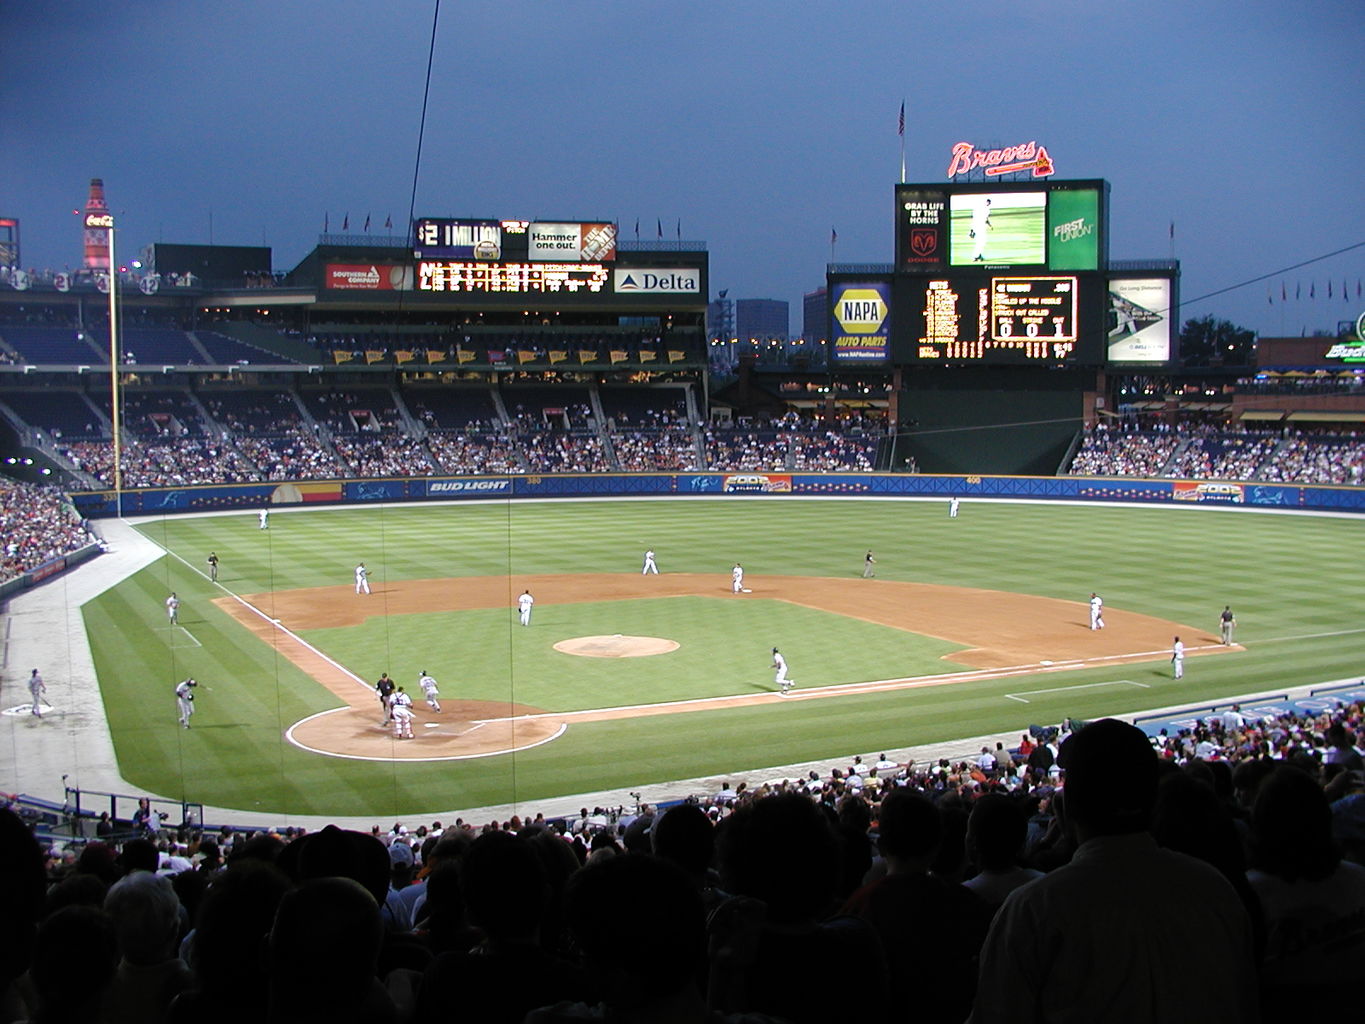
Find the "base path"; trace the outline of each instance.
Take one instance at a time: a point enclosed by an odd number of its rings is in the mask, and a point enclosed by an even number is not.
[[[1150,661],[1164,656],[1176,634],[1184,637],[1190,654],[1238,650],[1220,645],[1217,638],[1190,626],[1105,606],[1105,630],[1090,631],[1088,600],[1066,601],[1009,592],[881,580],[773,576],[748,578],[753,593],[732,595],[728,574],[565,574],[415,580],[377,585],[369,596],[356,595],[349,585],[217,598],[214,603],[338,696],[347,706],[312,716],[289,729],[290,740],[303,748],[333,756],[406,760],[447,760],[501,753],[547,742],[573,723],[632,716],[678,713],[781,700],[776,693],[559,714],[528,706],[470,701],[445,701],[439,716],[415,696],[415,738],[401,741],[379,726],[380,706],[371,686],[305,643],[295,634],[313,629],[361,625],[368,617],[505,607],[512,618],[517,596],[529,588],[538,606],[681,596],[719,597],[734,600],[779,600],[964,645],[944,658],[965,670],[929,677],[796,691],[802,701],[876,689],[906,688],[1134,661]]]

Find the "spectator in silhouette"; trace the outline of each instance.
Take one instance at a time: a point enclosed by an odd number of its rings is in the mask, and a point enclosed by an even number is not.
[[[1247,878],[1260,899],[1268,933],[1262,971],[1266,1019],[1289,1019],[1311,1004],[1315,1016],[1346,1019],[1359,1011],[1358,972],[1365,959],[1365,867],[1342,860],[1332,833],[1332,811],[1323,790],[1311,776],[1291,765],[1281,765],[1260,785],[1251,818],[1251,865]]]
[[[306,880],[281,899],[267,942],[268,999],[266,1018],[268,1024],[294,1024],[307,1020],[326,1021],[330,1024],[392,1024],[398,1020],[396,1008],[376,976],[385,931],[374,896],[351,878],[323,877]]]
[[[885,795],[880,806],[878,849],[885,863],[886,875],[853,893],[843,910],[869,923],[878,934],[898,993],[907,997],[893,1000],[887,1021],[961,1022],[970,1008],[976,973],[976,957],[989,922],[989,910],[978,897],[955,882],[934,875],[930,870],[944,840],[944,826],[940,809],[924,793],[901,787]],[[925,934],[935,935],[935,942],[953,955],[942,958],[927,958],[922,954]]]
[[[106,913],[94,906],[70,905],[56,911],[47,917],[38,928],[33,946],[29,980],[35,1005],[28,1019],[31,1024],[65,1024],[101,1020],[101,1003],[118,964],[118,948],[113,925]],[[12,1015],[5,1020],[17,1020]]]
[[[995,918],[982,951],[980,977],[971,1021],[975,1024],[1029,1024],[1036,1021],[1156,1020],[1160,1021],[1258,1020],[1250,920],[1234,889],[1215,868],[1178,852],[1160,849],[1148,830],[1157,794],[1158,759],[1143,731],[1117,720],[1105,719],[1080,727],[1061,747],[1067,822],[1079,844],[1071,862],[1010,894]]]
[[[968,860],[976,869],[976,873],[962,884],[984,902],[993,913],[1013,890],[1044,875],[1041,871],[1022,866],[1021,861],[1027,828],[1027,822],[1023,809],[1015,798],[999,793],[987,793],[974,803],[968,820],[966,846]]]
[[[8,808],[0,808],[0,877],[5,881],[0,887],[0,1010],[8,1014],[7,1020],[19,1019],[23,1013],[15,983],[28,967],[34,951],[34,940],[43,911],[46,885],[45,858],[42,849],[22,820]]]
[[[178,953],[181,925],[181,907],[169,879],[139,869],[112,885],[106,897],[104,907],[114,925],[120,956],[118,967],[105,995],[102,1020],[110,1024],[153,1024],[166,1020],[172,999],[192,985],[192,974]]]
[[[720,1012],[764,1012],[800,1024],[850,1024],[879,1019],[885,1011],[887,974],[878,936],[872,927],[856,917],[834,914],[840,861],[837,836],[825,812],[804,795],[786,792],[746,802],[721,824],[716,838],[721,886],[735,895],[715,910],[710,919],[711,964],[710,1005]],[[794,965],[843,964],[856,949],[859,969],[856,984],[834,985],[825,971],[794,969]]]

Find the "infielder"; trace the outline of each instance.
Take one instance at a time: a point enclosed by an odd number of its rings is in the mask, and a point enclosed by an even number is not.
[[[642,574],[659,574],[655,559],[654,551],[650,549],[645,552]]]
[[[355,593],[358,595],[363,594],[367,595],[371,593],[371,589],[368,580],[369,572],[362,561],[357,566],[354,572],[355,582]]]
[[[1185,653],[1185,646],[1177,635],[1174,639],[1171,659],[1173,667],[1173,674],[1175,679],[1179,679],[1183,677],[1183,668]]]
[[[529,626],[534,599],[527,589],[517,600],[517,606],[519,613],[520,624],[524,626]]]
[[[427,702],[432,709],[437,712],[441,711],[437,681],[423,670],[419,674],[419,685],[423,692]]]
[[[45,692],[45,683],[36,667],[32,672],[28,684],[31,695],[31,714],[37,717],[42,718],[41,708],[42,697]]]
[[[1105,625],[1103,618],[1103,600],[1093,591],[1089,601],[1090,615],[1090,630],[1096,630],[1103,629]]]
[[[190,728],[190,719],[194,712],[193,703],[194,699],[193,690],[198,684],[196,680],[190,677],[176,685],[175,692],[179,717],[179,723],[186,729]]]
[[[954,496],[950,498],[949,507],[949,518],[957,518],[960,504],[960,498]]]
[[[779,686],[781,695],[785,697],[794,685],[794,681],[787,678],[788,667],[784,658],[777,647],[772,647],[772,666],[775,670],[775,684]]]
[[[211,552],[207,559],[207,563],[209,567],[209,573],[211,582],[216,582],[218,578],[218,573],[219,559],[215,552]]]
[[[259,524],[259,529],[264,530],[268,529],[269,508],[263,508],[258,512]]]
[[[170,625],[178,625],[178,610],[180,602],[175,592],[172,592],[166,600],[165,604]]]
[[[732,592],[737,594],[741,592],[743,588],[743,584],[744,570],[740,564],[736,563],[732,570]]]
[[[1235,616],[1231,611],[1230,606],[1226,606],[1220,617],[1220,628],[1222,643],[1225,645],[1232,645],[1233,641],[1233,634],[1236,623]]]
[[[868,550],[865,557],[863,572],[863,578],[871,578],[875,576],[875,572],[873,568],[875,564],[875,559],[872,551]]]

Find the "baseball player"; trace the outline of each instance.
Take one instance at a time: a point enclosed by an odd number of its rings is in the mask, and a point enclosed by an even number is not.
[[[1235,616],[1231,611],[1230,606],[1226,606],[1220,617],[1220,632],[1223,645],[1231,645],[1233,642],[1233,634],[1236,623]]]
[[[973,205],[969,233],[969,237],[973,243],[973,261],[983,261],[986,242],[990,226],[991,200],[985,197],[983,203]]]
[[[413,724],[414,714],[410,706],[410,697],[407,704],[397,702],[397,696],[407,696],[400,693],[395,695],[395,702],[391,710],[391,715],[394,726],[394,733],[395,739],[414,739]]]
[[[868,550],[865,557],[863,572],[863,578],[871,578],[875,576],[875,572],[873,568],[875,564],[875,559],[872,551]]]
[[[172,592],[166,600],[165,604],[170,625],[178,625],[178,610],[180,602],[175,592]]]
[[[1105,625],[1103,618],[1103,600],[1093,591],[1089,601],[1090,615],[1090,630],[1096,630],[1103,629]]]
[[[517,600],[517,606],[519,613],[520,624],[524,626],[529,626],[534,599],[527,589]]]
[[[268,529],[269,508],[263,508],[258,512],[259,524],[259,529],[264,530]]]
[[[42,698],[46,688],[38,669],[34,668],[28,682],[31,695],[31,714],[37,717],[42,718],[41,708]]]
[[[743,584],[744,570],[740,564],[736,563],[732,570],[732,592],[737,594],[741,592],[743,588]]]
[[[437,681],[423,670],[419,674],[419,685],[423,692],[427,702],[432,709],[437,712],[441,711]]]
[[[387,725],[391,719],[391,706],[390,699],[396,689],[396,685],[386,672],[381,674],[375,685],[375,689],[378,695],[381,705],[381,709],[385,716],[380,725]]]
[[[784,658],[777,647],[772,647],[772,666],[775,670],[775,684],[779,686],[781,695],[786,696],[794,685],[794,680],[787,678],[788,667]]]
[[[209,574],[211,582],[216,582],[218,578],[218,573],[219,559],[215,552],[211,551],[206,561],[209,567]]]
[[[951,496],[949,504],[949,518],[957,518],[961,499],[956,496]]]
[[[1185,646],[1177,635],[1174,639],[1171,659],[1173,667],[1173,674],[1175,679],[1179,679],[1183,677],[1183,667],[1185,655]]]
[[[190,728],[190,719],[194,712],[193,702],[194,698],[193,689],[198,686],[197,681],[192,677],[180,682],[175,688],[175,693],[179,717],[179,724],[186,729]]]
[[[645,552],[642,574],[659,574],[655,559],[654,551],[650,549]]]
[[[369,595],[371,590],[368,580],[369,572],[362,561],[357,566],[354,572],[355,582],[355,593],[358,595],[362,594]]]

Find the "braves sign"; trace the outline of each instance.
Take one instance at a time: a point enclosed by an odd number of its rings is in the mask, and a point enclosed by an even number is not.
[[[948,179],[980,169],[989,177],[1019,172],[1030,171],[1033,178],[1052,176],[1054,167],[1046,148],[1033,141],[1023,144],[998,149],[984,150],[977,149],[971,142],[958,142],[952,148],[952,157],[947,172]]]

